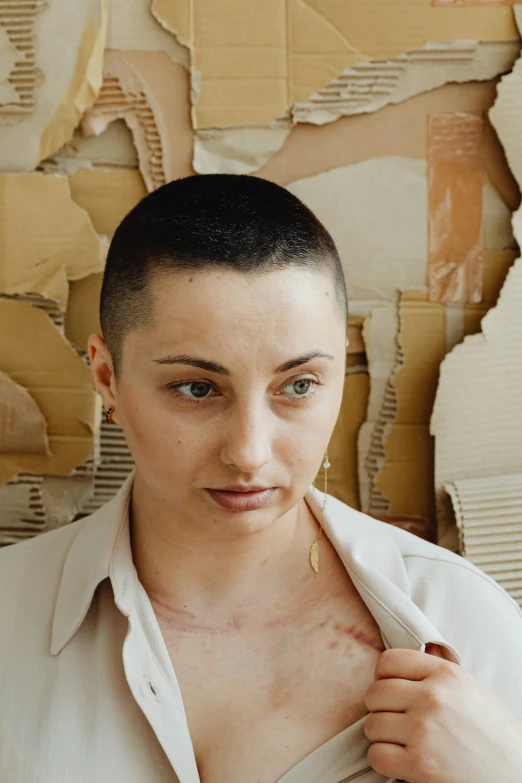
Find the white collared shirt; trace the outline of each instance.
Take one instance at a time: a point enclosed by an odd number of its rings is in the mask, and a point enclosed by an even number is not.
[[[199,783],[199,776],[179,685],[149,598],[138,579],[131,552],[128,510],[134,476],[132,472],[114,499],[87,518],[0,550],[0,783]],[[522,610],[492,578],[463,558],[403,530],[359,513],[330,495],[322,527],[341,558],[355,586],[379,626],[385,646],[421,650],[430,642],[445,646],[448,659],[466,668],[494,691],[522,721]],[[393,781],[372,771],[366,756],[370,743],[363,732],[366,716],[302,759],[276,783],[343,783],[354,780],[370,783],[389,783]],[[324,494],[310,485],[304,498],[319,521]]]

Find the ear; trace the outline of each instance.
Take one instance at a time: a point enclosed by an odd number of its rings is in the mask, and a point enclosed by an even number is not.
[[[105,408],[116,407],[116,385],[112,360],[104,340],[99,334],[92,334],[88,340],[88,352],[94,383],[102,398],[103,404]]]

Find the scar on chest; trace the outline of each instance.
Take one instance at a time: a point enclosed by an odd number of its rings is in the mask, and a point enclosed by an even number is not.
[[[369,636],[354,625],[344,625],[340,623],[335,623],[333,627],[338,633],[349,636],[357,641],[381,652],[385,649],[381,640],[378,640]]]

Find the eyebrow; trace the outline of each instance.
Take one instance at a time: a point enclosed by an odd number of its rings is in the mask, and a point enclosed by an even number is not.
[[[184,354],[178,355],[171,355],[158,359],[152,360],[158,364],[163,365],[182,364],[200,368],[213,373],[229,376],[232,375],[231,371],[222,365],[215,362]],[[282,373],[304,364],[316,358],[326,358],[332,360],[336,357],[319,350],[315,350],[301,355],[282,364],[274,369],[274,374]]]

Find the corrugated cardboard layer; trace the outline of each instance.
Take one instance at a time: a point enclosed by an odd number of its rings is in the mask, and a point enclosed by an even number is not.
[[[288,190],[298,196],[319,218],[330,232],[339,251],[345,275],[349,299],[369,301],[383,300],[393,301],[397,289],[423,288],[426,284],[427,258],[427,228],[428,222],[426,162],[402,157],[383,157],[350,166],[338,168],[288,185]],[[497,250],[511,247],[513,243],[510,224],[510,211],[490,183],[485,183],[483,198],[484,220],[484,242],[487,250]]]
[[[395,363],[397,348],[398,314],[396,305],[392,302],[372,303],[364,321],[363,334],[370,378],[370,385],[368,405],[365,421],[359,429],[357,445],[358,457],[358,474],[361,509],[366,512],[375,507],[375,476],[383,454],[383,446],[382,442],[383,428],[382,423],[378,424],[380,416],[386,416],[390,406],[384,404],[388,382]],[[388,505],[384,502],[385,512]]]
[[[489,7],[472,9],[455,8],[450,15],[443,9],[432,7],[430,0],[353,0],[348,4],[335,0],[266,0],[262,5],[253,0],[207,0],[197,3],[189,0],[173,3],[168,0],[153,0],[152,12],[164,27],[177,35],[179,41],[190,48],[193,79],[194,128],[268,124],[281,116],[295,101],[306,101],[348,68],[372,60],[388,60],[405,53],[419,51],[431,40],[443,43],[458,41],[509,41],[518,39],[511,8]]]
[[[94,478],[94,491],[91,497],[78,511],[83,515],[91,514],[101,506],[110,500],[121,486],[134,467],[134,463],[126,442],[122,428],[118,425],[107,423],[104,417],[100,422],[100,455]]]
[[[483,208],[482,199],[484,174],[483,167],[483,124],[481,115],[461,112],[429,115],[428,127],[428,287],[429,299],[436,302],[477,303],[482,300],[483,256]]]
[[[9,340],[0,340],[0,367],[17,383],[26,389],[39,407],[47,423],[50,449],[52,456],[38,455],[0,455],[0,484],[8,481],[18,473],[45,473],[66,476],[78,465],[84,462],[94,452],[93,435],[98,427],[101,405],[100,397],[94,390],[90,370],[46,314],[41,309],[14,301],[0,300],[0,334],[9,335]]]
[[[86,112],[81,124],[82,132],[86,135],[98,134],[104,131],[109,123],[119,118],[124,119],[131,131],[137,151],[140,169],[147,187],[150,191],[172,180],[192,174],[192,131],[190,113],[188,74],[182,66],[174,63],[165,52],[157,51],[148,52],[132,51],[123,52],[105,50],[103,85],[98,98],[92,107]]]
[[[459,537],[459,550],[463,556],[477,566],[494,579],[522,606],[522,473],[461,479],[447,484],[443,488],[451,496]]]
[[[23,387],[16,383],[5,373],[0,370],[0,454],[12,453],[50,454],[47,433],[47,426],[44,416],[33,399]]]
[[[99,314],[100,297],[103,278],[103,272],[70,283],[68,307],[65,316],[65,336],[78,351],[87,352],[87,342],[90,335],[94,333],[101,334],[101,326]]]
[[[72,201],[68,179],[62,176],[36,173],[12,174],[0,174],[0,225],[2,236],[0,255],[0,293],[37,293],[56,301],[65,309],[68,295],[68,280],[75,280],[103,270],[107,248],[95,231],[88,214]]]
[[[427,135],[426,128],[429,114],[447,112],[486,112],[494,104],[498,79],[487,82],[472,82],[460,85],[450,84],[412,98],[400,104],[386,107],[377,113],[353,115],[323,126],[299,124],[293,128],[281,150],[255,174],[284,186],[295,180],[309,177],[327,171],[378,157],[401,156],[427,160]],[[517,209],[520,202],[520,190],[507,164],[502,146],[495,132],[485,116],[484,139],[484,166],[489,179],[511,210]]]
[[[519,41],[489,42],[464,41],[460,40],[446,43],[428,43],[423,49],[400,55],[394,59],[386,61],[362,62],[351,68],[347,68],[324,88],[304,101],[299,101],[292,106],[291,114],[293,121],[320,124],[333,121],[343,116],[376,111],[389,104],[396,104],[421,93],[432,90],[450,82],[460,83],[491,79],[510,70],[518,56],[520,49]]]
[[[10,0],[1,0],[0,5],[1,22],[0,33],[1,69],[0,96],[0,125],[13,124],[34,111],[35,91],[42,80],[42,75],[36,65],[34,25],[36,16],[45,6],[44,0],[35,0],[30,4],[14,3]]]
[[[40,3],[28,3],[24,9],[20,3],[9,3],[6,10],[7,20],[14,24],[16,14],[25,17],[20,27],[27,36],[18,43],[30,54],[27,64],[20,59],[21,67],[27,74],[27,105],[29,109],[16,123],[12,124],[13,113],[4,115],[10,124],[0,124],[0,169],[4,171],[31,171],[42,160],[55,152],[72,137],[83,113],[92,104],[101,85],[103,52],[105,44],[108,13],[108,0],[85,0],[80,3],[72,3],[67,0],[57,0],[40,10]],[[15,112],[20,109],[20,104],[12,106]],[[25,19],[34,22],[26,27]],[[35,53],[34,61],[31,56],[31,47]],[[17,78],[21,86],[22,76]]]

